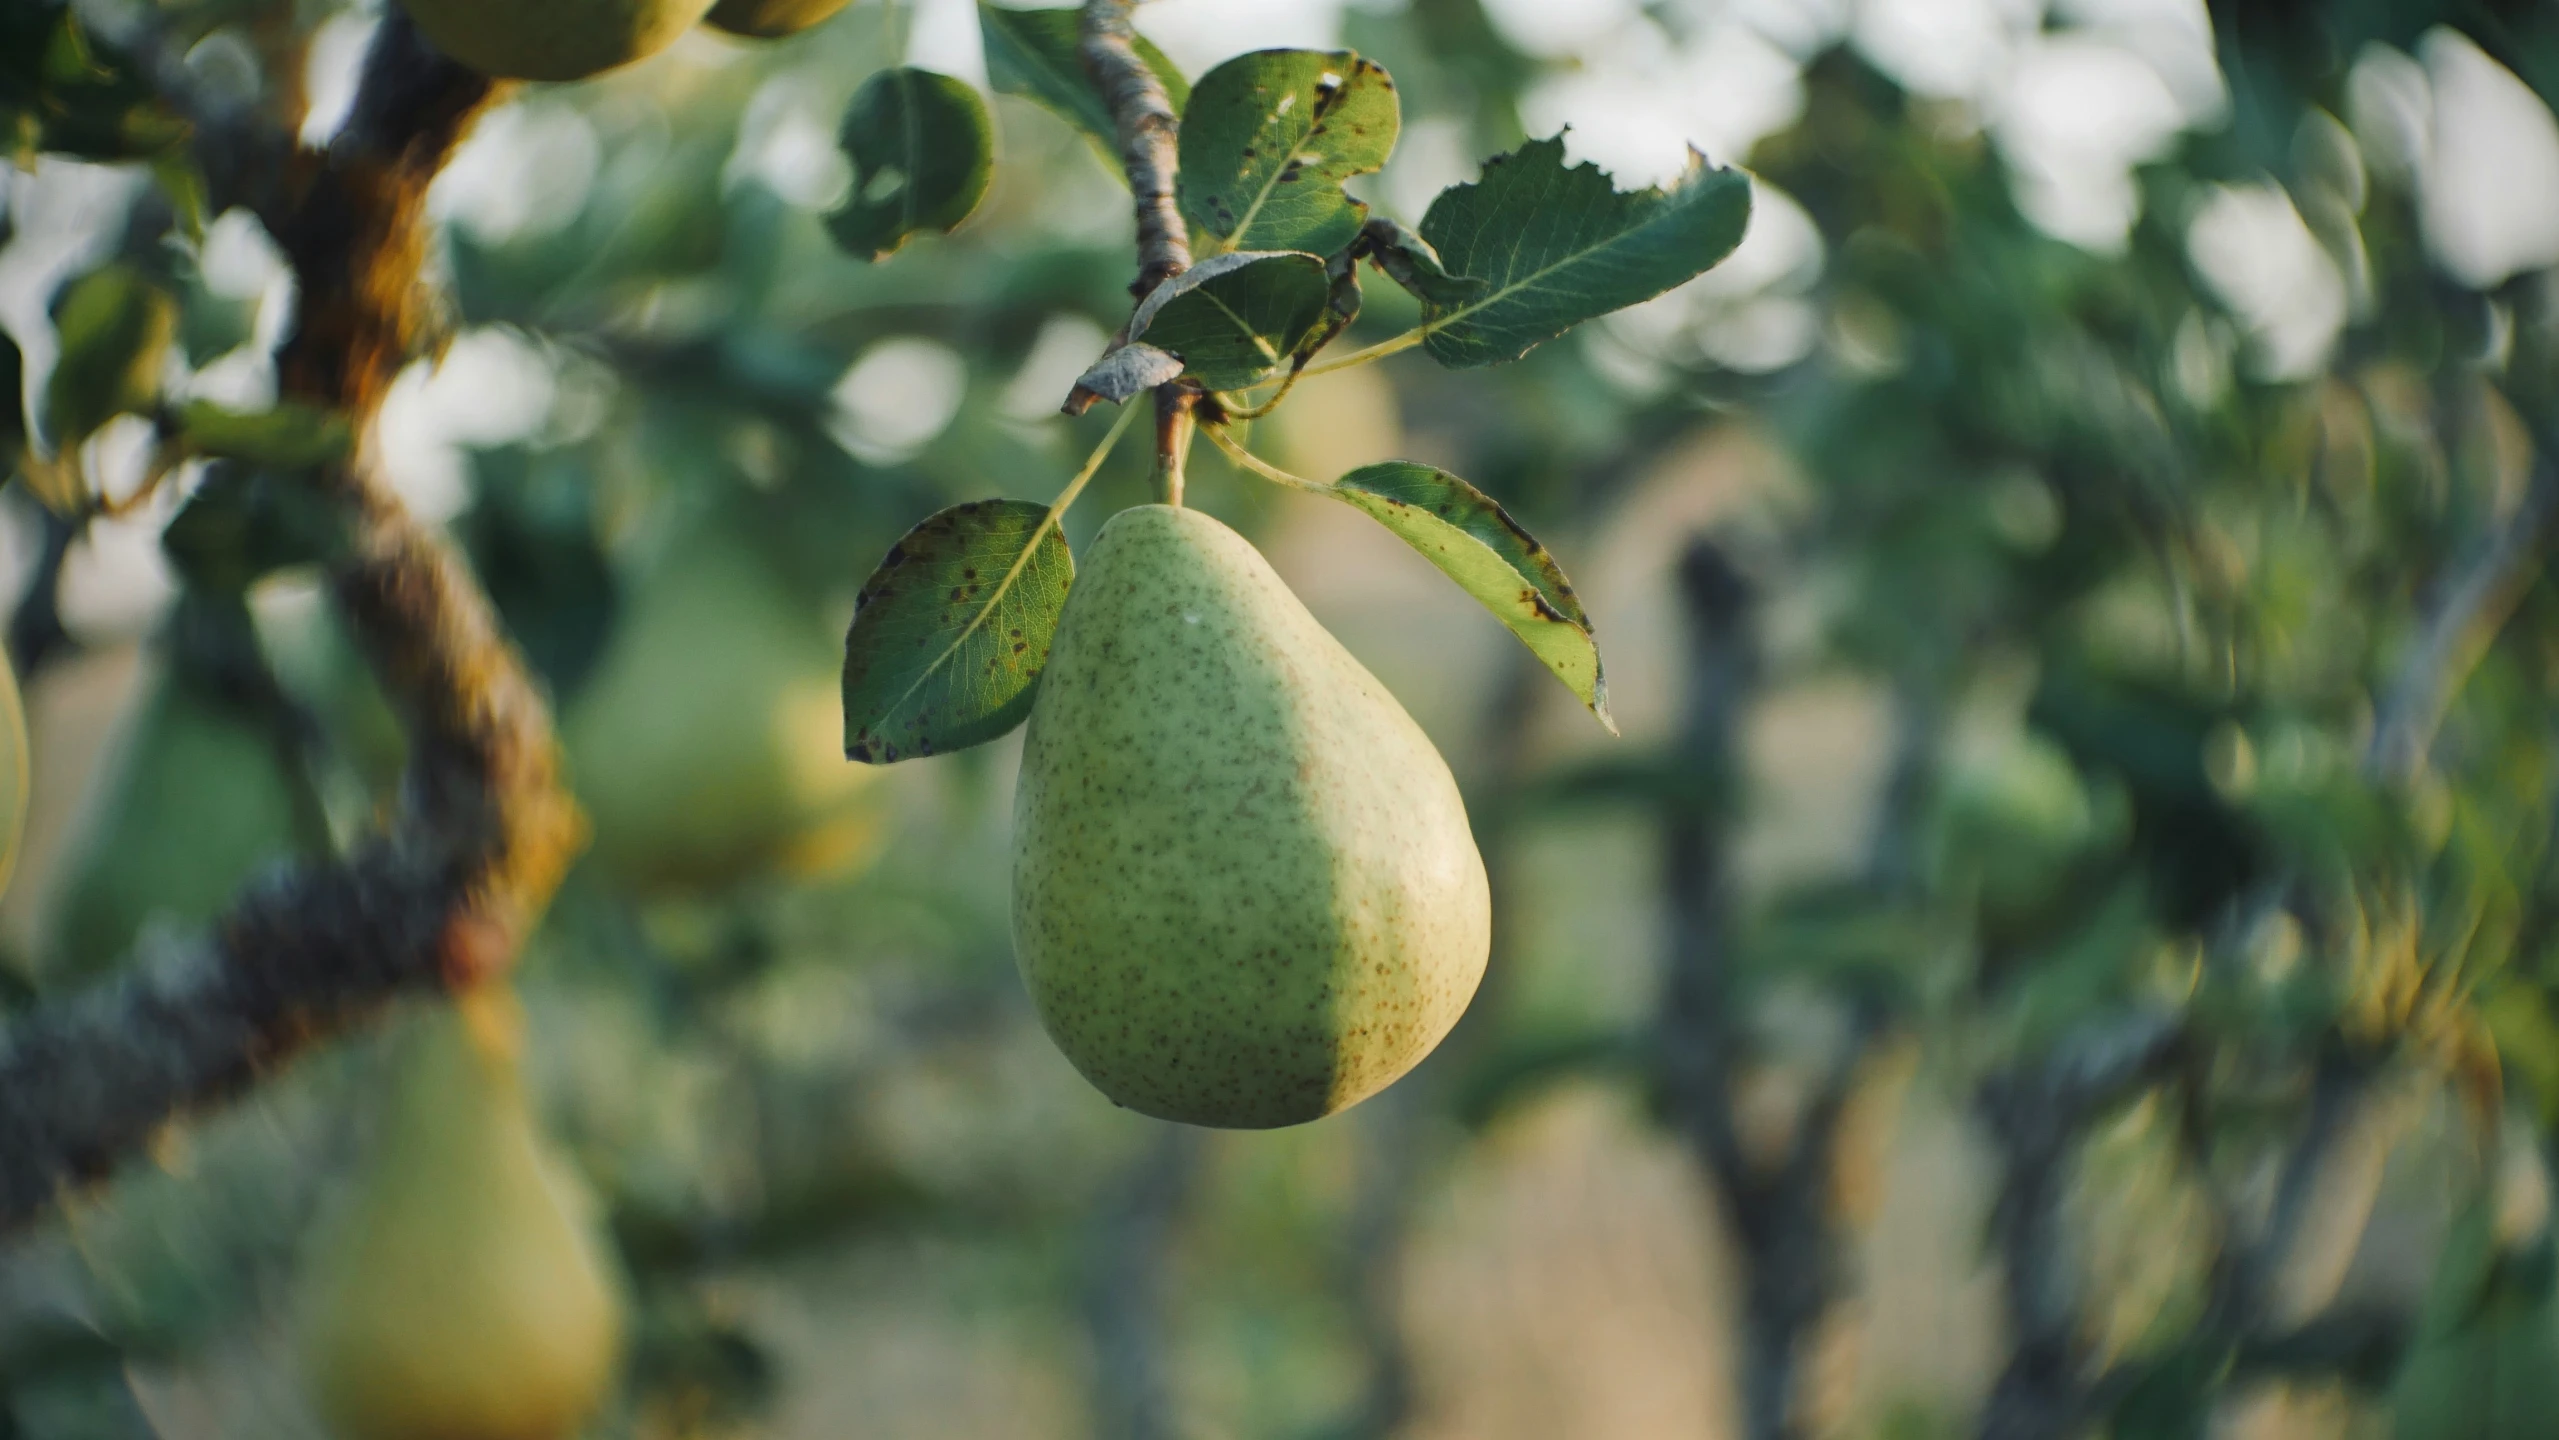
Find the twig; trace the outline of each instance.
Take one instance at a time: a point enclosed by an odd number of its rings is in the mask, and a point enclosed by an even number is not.
[[[1131,293],[1142,298],[1193,263],[1186,227],[1177,203],[1178,119],[1160,80],[1137,54],[1131,17],[1136,0],[1083,0],[1079,51],[1113,118],[1120,161],[1131,190],[1136,221],[1139,268]],[[1176,381],[1155,388],[1158,472],[1167,504],[1182,504],[1184,471],[1200,392],[1188,382]]]
[[[2367,774],[2386,782],[2405,782],[2421,771],[2446,707],[2520,598],[2545,555],[2541,540],[2559,511],[2559,458],[2545,442],[2527,491],[2511,512],[2481,536],[2427,609],[2418,636],[2381,701],[2366,760]]]
[[[366,461],[325,482],[350,515],[351,547],[332,568],[332,589],[409,733],[410,766],[394,824],[337,864],[283,867],[254,881],[208,934],[159,945],[106,985],[50,1002],[0,1028],[0,1231],[22,1225],[69,1188],[98,1179],[176,1114],[234,1092],[299,1051],[366,1019],[397,995],[468,981],[507,968],[582,840],[582,823],[562,787],[548,711],[460,558],[408,512]],[[435,53],[395,8],[376,34],[345,135],[267,212],[297,276],[306,309],[278,367],[286,393],[343,410],[362,431],[421,332],[425,188],[492,91],[492,84]]]

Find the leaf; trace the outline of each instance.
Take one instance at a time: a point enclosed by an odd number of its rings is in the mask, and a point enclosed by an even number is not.
[[[42,418],[44,431],[57,453],[73,449],[120,413],[147,411],[157,398],[162,361],[175,334],[179,310],[173,297],[133,267],[119,263],[105,266],[74,281],[60,297],[55,317],[61,349],[45,389]]]
[[[1533,141],[1487,163],[1479,181],[1452,186],[1434,200],[1419,229],[1449,270],[1485,285],[1483,292],[1461,302],[1426,302],[1427,349],[1445,367],[1466,368],[1510,361],[1581,322],[1656,296],[1710,269],[1731,253],[1744,234],[1751,208],[1750,180],[1739,170],[1713,167],[1693,151],[1689,171],[1671,187],[1618,192],[1605,173],[1588,163],[1566,168],[1561,137]]]
[[[0,329],[0,481],[5,481],[27,448],[22,354],[14,338]]]
[[[1239,250],[1303,250],[1326,256],[1346,246],[1358,235],[1367,208],[1342,193],[1343,180],[1381,169],[1394,145],[1399,127],[1397,92],[1383,69],[1349,51],[1266,50],[1235,57],[1205,74],[1184,110],[1179,135],[1179,200],[1196,256]]]
[[[925,519],[894,545],[861,588],[847,641],[843,689],[847,757],[875,765],[960,749],[998,738],[1026,718],[1073,575],[1072,554],[1057,527],[1044,525],[1049,507],[1024,501],[991,500],[953,506]]]
[[[830,231],[840,246],[862,260],[877,261],[896,251],[909,236],[925,231],[949,233],[970,215],[986,193],[992,173],[992,126],[982,99],[967,84],[949,75],[903,66],[876,74],[858,90],[844,117],[839,142],[852,167],[853,183],[844,204],[827,218]]]
[[[1154,346],[1140,342],[1123,345],[1109,350],[1080,376],[1073,388],[1079,398],[1084,393],[1116,404],[1125,402],[1138,394],[1180,377],[1184,367],[1180,358]]]
[[[1495,501],[1459,477],[1417,462],[1394,461],[1360,467],[1325,490],[1373,517],[1442,570],[1501,619],[1613,734],[1618,730],[1608,708],[1604,674],[1588,617],[1553,556]]]
[[[215,464],[162,533],[160,544],[175,568],[192,586],[236,593],[276,570],[325,560],[340,551],[346,538],[341,515],[308,485],[245,465]]]
[[[1212,390],[1236,390],[1270,377],[1323,321],[1331,286],[1323,260],[1302,252],[1236,252],[1216,256],[1158,285],[1139,305],[1131,322],[1129,336],[1181,357],[1188,374]]]
[[[204,401],[187,404],[181,413],[182,432],[189,446],[199,455],[243,460],[282,470],[306,470],[344,460],[353,448],[353,434],[345,418],[329,410],[288,401],[264,412],[234,412]]]
[[[1014,10],[980,2],[979,12],[990,81],[1000,91],[1029,98],[1079,126],[1103,148],[1110,172],[1126,181],[1117,161],[1115,123],[1079,55],[1079,12],[1073,8]],[[1191,89],[1171,60],[1141,36],[1135,40],[1135,52],[1160,81],[1176,114],[1186,109]]]

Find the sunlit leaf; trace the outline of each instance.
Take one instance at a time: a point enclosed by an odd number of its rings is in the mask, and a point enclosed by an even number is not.
[[[344,459],[354,445],[352,431],[344,417],[324,409],[288,401],[264,412],[235,412],[201,401],[188,403],[180,413],[182,432],[189,447],[200,455],[243,460],[280,469],[309,469]]]
[[[1535,141],[1487,163],[1478,181],[1450,187],[1434,200],[1419,229],[1449,271],[1482,283],[1483,291],[1463,300],[1426,302],[1427,348],[1443,365],[1462,369],[1512,360],[1579,323],[1650,298],[1699,275],[1727,257],[1742,239],[1751,209],[1750,179],[1738,170],[1713,167],[1693,152],[1688,172],[1668,187],[1618,192],[1604,172],[1589,164],[1567,167],[1559,137]]]
[[[923,521],[894,544],[860,590],[847,642],[843,685],[846,755],[853,760],[877,764],[956,750],[998,738],[1026,718],[1073,575],[1073,558],[1057,527],[1043,525],[1049,507],[1029,502],[993,500],[948,507]]]
[[[120,413],[147,411],[157,398],[162,362],[174,337],[178,320],[178,304],[164,288],[131,266],[118,263],[103,267],[76,280],[60,297],[55,316],[61,348],[45,389],[42,417],[44,431],[57,452],[74,448]]]
[[[1327,255],[1349,244],[1359,232],[1366,208],[1342,192],[1342,181],[1381,169],[1396,141],[1400,115],[1394,85],[1381,68],[1349,51],[1267,50],[1235,57],[1205,74],[1182,115],[1178,196],[1196,256],[1236,250],[1301,250]]]
[[[1229,390],[1251,385],[1276,373],[1323,322],[1331,285],[1323,260],[1300,252],[1238,252],[1214,257],[1162,283],[1143,300],[1132,318],[1129,336],[1181,357],[1188,374],[1212,390]]]
[[[993,137],[990,119],[979,94],[955,77],[903,66],[876,74],[857,92],[845,115],[839,139],[852,171],[852,186],[843,205],[828,218],[829,229],[840,246],[859,258],[876,261],[894,252],[912,235],[928,231],[948,234],[972,213],[985,194],[992,174]]]
[[[1613,734],[1617,728],[1609,712],[1604,674],[1588,617],[1552,554],[1513,520],[1498,503],[1459,477],[1417,462],[1394,461],[1362,467],[1343,476],[1327,491],[1378,520],[1454,580],[1502,620]]]
[[[1076,124],[1101,146],[1106,156],[1115,156],[1115,127],[1107,106],[1080,59],[1078,10],[1071,8],[1009,10],[980,0],[979,11],[990,82],[1000,91],[1029,98]],[[1134,50],[1163,85],[1173,110],[1179,114],[1188,102],[1190,87],[1170,60],[1152,43],[1138,36]],[[1115,158],[1106,166],[1115,177],[1123,175]]]

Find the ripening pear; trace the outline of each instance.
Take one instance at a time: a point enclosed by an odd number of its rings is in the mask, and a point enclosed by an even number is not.
[[[1019,964],[1045,1027],[1077,1069],[1117,1103],[1167,1120],[1260,1129],[1310,1121],[1349,1106],[1399,1078],[1446,1036],[1479,984],[1491,938],[1488,886],[1455,783],[1439,754],[1390,693],[1315,620],[1250,543],[1197,510],[1144,505],[1116,515],[1094,541],[1066,602],[1030,717],[1016,802],[1013,923]]]
[[[5,890],[14,866],[28,815],[31,781],[31,747],[28,726],[13,663],[5,652],[0,652],[0,892]]]
[[[348,1204],[314,1255],[301,1323],[304,1372],[314,1405],[336,1440],[564,1440],[578,1431],[613,1380],[622,1337],[618,1300],[599,1253],[571,1211],[535,1131],[519,1072],[520,1019],[506,991],[489,987],[431,1013],[406,1037],[373,1152]]]
[[[106,763],[96,792],[86,800],[64,881],[51,908],[45,975],[56,983],[96,976],[118,962],[148,927],[197,925],[215,917],[252,875],[297,853],[312,836],[297,813],[294,765],[273,725],[237,707],[182,664],[172,664],[153,680],[129,736]]]
[[[596,860],[625,886],[650,895],[720,888],[766,869],[804,878],[840,874],[869,857],[881,827],[869,768],[841,764],[840,644],[746,538],[716,523],[689,537],[638,585],[594,676],[580,693],[563,727],[574,786],[590,817]]]
[[[718,0],[707,17],[707,24],[731,33],[754,38],[778,38],[799,33],[835,15],[849,0]]]
[[[583,79],[657,53],[704,17],[713,0],[402,0],[419,31],[443,53],[490,77],[559,82]]]

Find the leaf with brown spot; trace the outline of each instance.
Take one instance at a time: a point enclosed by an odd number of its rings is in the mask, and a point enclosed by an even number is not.
[[[1382,168],[1394,145],[1400,125],[1398,98],[1383,69],[1352,52],[1272,49],[1230,59],[1202,77],[1184,110],[1179,135],[1178,196],[1196,257],[1242,250],[1300,250],[1328,256],[1350,244],[1360,231],[1367,209],[1342,192],[1343,181]]]
[[[843,692],[847,757],[867,764],[961,749],[998,738],[1026,719],[1073,573],[1072,553],[1056,527],[1044,525],[1049,508],[1029,501],[989,500],[954,506],[926,518],[898,542],[862,586],[846,645]],[[991,582],[964,583],[981,572],[1001,577]]]
[[[1527,533],[1496,501],[1459,477],[1418,462],[1395,461],[1360,467],[1322,490],[1374,517],[1495,613],[1613,734],[1618,730],[1609,711],[1603,669],[1589,620],[1571,585],[1547,549]]]

